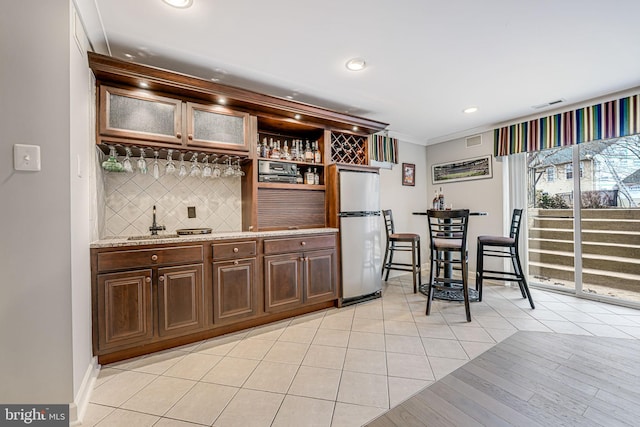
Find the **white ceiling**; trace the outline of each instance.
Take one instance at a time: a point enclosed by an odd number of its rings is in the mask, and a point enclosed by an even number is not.
[[[546,112],[531,107],[560,99],[564,106],[640,86],[640,0],[332,0],[316,1],[294,0],[193,0],[193,7],[181,11],[156,0],[76,0],[94,48],[99,52],[142,63],[209,79],[214,78],[223,83],[390,123],[389,134],[414,143],[429,144],[471,134],[511,120]],[[350,72],[344,67],[346,60],[362,56],[369,66],[362,72]],[[478,112],[464,115],[463,108],[478,106]]]

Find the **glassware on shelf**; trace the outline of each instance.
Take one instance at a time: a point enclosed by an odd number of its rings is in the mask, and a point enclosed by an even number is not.
[[[157,150],[155,151],[154,152],[154,159],[152,167],[152,175],[155,179],[159,179],[160,175],[160,169],[158,161],[159,152]]]
[[[148,170],[147,167],[147,163],[145,159],[145,155],[144,148],[140,148],[140,156],[138,160],[137,161],[137,167],[140,173],[142,174],[146,174]]]
[[[180,153],[179,170],[179,174],[178,172],[179,177],[183,177],[187,176],[187,172],[186,165],[184,159],[184,153]]]
[[[214,158],[212,162],[212,177],[215,178],[219,178],[221,175],[221,170],[220,165],[216,162],[218,162],[218,156],[214,154]]]
[[[110,153],[109,158],[102,163],[102,168],[108,171],[113,172],[124,172],[124,166],[117,158],[116,148],[113,146],[109,146]]]
[[[125,157],[122,163],[123,165],[124,171],[128,173],[132,173],[133,171],[133,167],[131,162],[130,157],[132,154],[130,147],[125,147]]]
[[[207,178],[212,176],[212,168],[210,164],[209,163],[209,155],[205,155],[204,159],[203,160],[202,176]]]
[[[241,177],[245,175],[245,173],[241,168],[240,163],[240,159],[238,156],[234,165],[234,176],[239,177]]]
[[[167,162],[165,166],[165,174],[167,175],[171,175],[175,173],[176,172],[176,168],[175,164],[173,160],[173,150],[169,148],[167,155]]]
[[[225,177],[231,177],[235,176],[235,171],[232,164],[231,163],[231,157],[227,157],[227,162],[222,172],[222,176]]]
[[[194,153],[192,156],[191,161],[191,167],[190,171],[189,176],[194,177],[199,177],[201,174],[201,170],[199,165],[198,164],[198,153]]]

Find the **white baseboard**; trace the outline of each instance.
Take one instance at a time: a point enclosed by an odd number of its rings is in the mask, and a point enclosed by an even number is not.
[[[94,386],[100,370],[100,367],[97,362],[97,357],[93,357],[88,367],[79,390],[74,399],[74,402],[69,405],[69,422],[70,427],[75,426],[80,426],[86,412]]]

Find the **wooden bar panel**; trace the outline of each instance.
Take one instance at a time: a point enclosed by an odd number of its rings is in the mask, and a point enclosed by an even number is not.
[[[325,227],[325,195],[323,191],[302,190],[258,188],[258,230],[297,228],[304,228]]]

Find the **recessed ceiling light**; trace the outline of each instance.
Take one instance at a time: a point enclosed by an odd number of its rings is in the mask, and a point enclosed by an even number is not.
[[[352,130],[354,131],[358,131],[359,128],[357,126],[353,126]]]
[[[345,67],[351,71],[358,71],[362,70],[366,67],[366,63],[364,59],[360,58],[353,58],[346,62]]]
[[[473,107],[469,107],[463,110],[463,112],[468,114],[473,113],[477,111],[478,111],[478,107],[472,106]]]
[[[148,88],[149,86],[150,85],[146,82],[141,82],[140,81],[139,86],[143,88]]]
[[[187,8],[191,6],[193,2],[193,0],[163,0],[165,3],[171,6],[178,8]]]
[[[217,78],[214,77],[214,78],[209,79],[214,82],[217,82],[221,79]]]
[[[218,99],[218,103],[223,105],[227,103],[227,102],[226,98],[221,97]]]
[[[125,56],[125,57],[129,59],[133,58],[134,56],[131,54],[127,53],[123,55]]]
[[[301,119],[301,115],[299,114],[295,114],[294,118],[297,120],[300,120]]]

